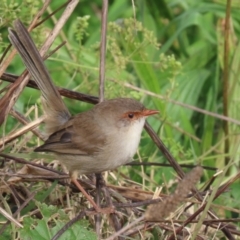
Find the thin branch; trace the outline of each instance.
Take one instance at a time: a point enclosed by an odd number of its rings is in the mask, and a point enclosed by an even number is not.
[[[20,122],[25,125],[29,125],[30,124],[29,121],[24,115],[13,109],[10,112],[10,114]],[[38,137],[42,140],[44,140],[44,137],[42,133],[37,129],[32,129],[31,131]]]
[[[105,101],[104,100],[104,91],[105,83],[104,85],[105,77],[105,64],[106,48],[106,44],[107,24],[108,2],[108,0],[104,0],[102,1],[102,5],[101,26],[101,35],[100,54],[100,58],[99,79],[99,102]],[[95,199],[97,205],[100,205],[101,197],[101,186],[100,182],[102,178],[101,173],[97,173],[96,176],[96,187],[97,193]],[[95,217],[95,223],[96,233],[97,233],[99,240],[101,237],[101,216],[102,215],[98,214]]]
[[[70,221],[59,230],[51,240],[55,240],[59,239],[60,236],[69,228],[76,222],[81,219],[85,216],[86,216],[86,212],[85,211],[81,211],[77,216]]]
[[[153,141],[163,154],[181,178],[183,178],[185,174],[178,163],[177,162],[168,150],[164,144],[148,123],[147,121],[145,124],[145,128],[149,135],[152,139]]]
[[[105,71],[105,63],[106,47],[106,43],[107,25],[107,20],[108,4],[108,0],[103,0],[102,12],[102,16],[101,33],[101,42],[100,55],[100,59],[99,78],[99,102],[102,102],[104,99],[104,89]]]
[[[68,0],[68,1],[64,3],[55,10],[50,13],[52,14],[50,14],[46,17],[37,23],[35,26],[36,27],[40,25],[48,19],[50,18],[58,12],[69,4],[72,0]]]
[[[17,138],[23,134],[27,132],[32,130],[38,126],[39,126],[40,123],[42,123],[45,117],[43,116],[33,121],[28,123],[24,126],[11,134],[7,135],[9,136],[5,136],[1,139],[0,140],[0,149],[3,146],[7,143]]]
[[[128,83],[123,83],[125,84],[120,84],[126,87],[133,89],[137,91],[142,92],[150,96],[152,96],[162,100],[165,101],[172,103],[185,108],[201,113],[209,116],[217,118],[221,120],[230,122],[235,124],[240,125],[240,121],[237,120],[226,116],[211,112],[204,109],[199,108],[192,105],[187,104],[167,98],[163,96],[152,92],[147,90],[142,89],[138,87],[132,85]],[[118,82],[113,79],[110,79],[118,84],[120,83]]]
[[[82,93],[75,91],[69,90],[65,88],[56,87],[61,95],[68,98],[82,101],[87,103],[96,104],[98,103],[98,97]],[[11,82],[15,82],[16,80],[19,76],[17,76],[13,74],[8,73],[4,73],[0,78],[1,79],[5,81]],[[26,86],[31,88],[38,89],[39,89],[37,85],[34,80],[29,80],[27,85]]]
[[[114,240],[114,239],[122,234],[133,227],[138,224],[142,221],[144,221],[144,216],[141,216],[141,217],[135,220],[131,223],[127,225],[117,232],[113,234],[113,235],[106,239],[107,240]]]
[[[225,30],[224,53],[223,61],[224,65],[223,74],[223,115],[227,117],[228,117],[228,108],[229,100],[228,102],[229,88],[229,36],[230,26],[231,6],[231,0],[227,0],[226,12],[225,23]],[[223,121],[223,128],[225,136],[229,136],[229,125],[227,121]],[[224,146],[224,150],[225,154],[229,152],[229,138],[226,138],[225,141]],[[225,158],[225,165],[226,163],[227,165],[230,160],[230,159],[227,155]]]

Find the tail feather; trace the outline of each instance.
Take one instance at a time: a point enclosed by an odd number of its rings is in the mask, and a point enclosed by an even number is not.
[[[71,116],[60,95],[58,91],[54,85],[52,81],[48,71],[38,51],[27,30],[19,19],[14,22],[14,30],[9,28],[9,38],[11,42],[18,51],[22,58],[22,59],[28,70],[36,82],[42,94],[43,105],[44,111],[46,115],[46,129],[49,135],[50,134],[58,130],[59,127],[69,120]]]

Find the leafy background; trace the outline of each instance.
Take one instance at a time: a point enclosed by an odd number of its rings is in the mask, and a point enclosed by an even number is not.
[[[157,117],[149,118],[149,122],[179,163],[198,164],[224,169],[226,155],[232,159],[232,163],[223,183],[239,171],[238,155],[239,137],[239,125],[229,123],[230,130],[229,134],[230,148],[229,152],[224,153],[224,134],[221,119],[210,116],[172,102],[173,100],[215,113],[223,114],[223,92],[228,91],[229,98],[228,105],[230,118],[239,119],[239,76],[240,46],[239,42],[240,30],[239,0],[232,1],[229,58],[230,71],[228,81],[229,89],[223,89],[223,51],[225,36],[224,29],[226,5],[226,1],[222,0],[180,0],[154,0],[150,1],[140,0],[135,2],[124,0],[109,1],[107,54],[106,59],[106,84],[105,89],[106,99],[121,96],[132,97],[141,101],[149,108],[157,109],[161,112]],[[62,30],[61,34],[54,43],[53,48],[60,44],[66,38],[68,43],[47,60],[46,64],[56,85],[93,95],[98,95],[98,76],[100,33],[100,14],[102,1],[81,1]],[[12,26],[13,19],[20,18],[27,26],[42,4],[39,0],[25,0],[21,1],[2,0],[0,8],[0,50],[2,54],[9,43],[7,36],[7,29]],[[156,186],[168,182],[174,178],[173,169],[165,167],[159,168],[149,167],[122,167],[117,171],[128,175],[134,183],[141,184],[143,188],[154,191]],[[15,107],[20,113],[25,113],[33,106],[39,105],[37,113],[35,107],[29,114],[29,120],[41,114],[40,94],[35,90],[26,88],[18,100]],[[144,133],[138,152],[135,156],[135,160],[166,163],[166,160],[155,146],[146,133]],[[14,153],[23,152],[30,153],[39,142],[34,136],[29,133],[12,144],[5,146],[4,151]],[[217,204],[234,208],[239,205],[239,180],[233,184],[231,189],[218,200]],[[54,22],[60,13],[56,15],[33,31],[32,37],[39,47],[49,32],[54,26]],[[77,102],[73,100],[65,99],[71,113],[75,114],[90,108],[89,104]],[[18,127],[18,122],[9,116],[5,125],[0,128],[1,136],[6,135]],[[25,69],[19,57],[16,57],[7,70],[12,73],[19,74]],[[221,216],[227,217],[238,216],[239,211],[218,210]],[[60,0],[52,2],[48,9],[49,13],[65,1]],[[203,179],[207,180],[215,173],[205,170]],[[49,201],[46,205],[38,206],[41,212],[49,208]],[[115,185],[119,182],[110,177],[109,181]],[[2,81],[2,88],[8,84]]]

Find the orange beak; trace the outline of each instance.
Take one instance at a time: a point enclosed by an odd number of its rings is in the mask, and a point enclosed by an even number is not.
[[[160,112],[156,110],[145,109],[142,111],[142,115],[144,116],[148,116],[152,115],[157,114]]]

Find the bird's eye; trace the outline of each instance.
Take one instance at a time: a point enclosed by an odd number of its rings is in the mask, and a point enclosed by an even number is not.
[[[132,119],[134,116],[134,114],[133,113],[129,113],[128,116],[128,117]]]

